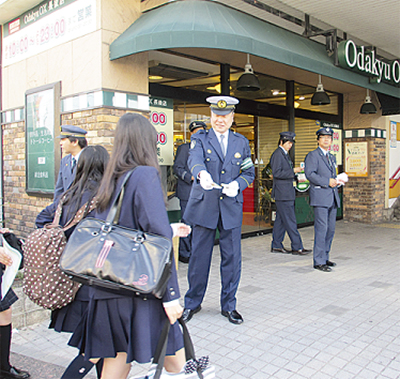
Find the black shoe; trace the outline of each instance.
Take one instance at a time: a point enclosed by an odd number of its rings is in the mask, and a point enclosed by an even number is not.
[[[274,253],[278,253],[289,254],[292,252],[284,248],[271,248],[271,252]]]
[[[11,378],[18,379],[25,379],[30,378],[30,374],[26,371],[18,369],[15,367],[11,367],[9,371],[0,370],[0,375],[2,379],[7,379]]]
[[[198,313],[201,309],[201,308],[200,304],[198,307],[192,310],[192,309],[185,308],[183,312],[182,317],[183,321],[186,322],[190,321],[194,314]]]
[[[336,263],[331,261],[327,260],[326,265],[332,267],[336,266]]]
[[[293,250],[290,252],[294,255],[306,255],[312,252],[312,250],[306,249],[302,248],[304,249],[297,250]]]
[[[314,269],[315,269],[325,272],[329,272],[333,270],[329,267],[329,266],[325,264],[326,265],[314,265]]]
[[[189,257],[186,257],[179,255],[178,260],[181,262],[186,264],[189,263]]]
[[[221,314],[226,317],[228,318],[229,322],[233,323],[234,324],[240,324],[244,321],[242,316],[235,310],[231,311],[221,311]]]

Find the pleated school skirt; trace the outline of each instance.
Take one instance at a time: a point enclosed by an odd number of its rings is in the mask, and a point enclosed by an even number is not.
[[[10,308],[12,304],[14,304],[18,299],[18,298],[14,291],[10,288],[9,290],[4,297],[0,302],[0,312],[4,311]]]
[[[89,286],[82,285],[76,294],[74,301],[59,309],[52,311],[51,316],[51,320],[49,326],[50,329],[53,329],[58,332],[66,332],[73,333],[78,325],[82,322],[82,318],[85,313],[89,303]]]
[[[85,357],[85,359],[115,357],[120,352],[127,352],[127,363],[134,361],[141,363],[150,362],[153,356],[163,327],[167,318],[161,300],[153,298],[145,298],[138,296],[120,296],[113,298],[100,299],[90,298],[87,308],[79,324],[76,328],[68,344],[78,348]],[[170,329],[167,348],[167,355],[173,355],[183,347],[183,338],[179,323],[176,322]]]

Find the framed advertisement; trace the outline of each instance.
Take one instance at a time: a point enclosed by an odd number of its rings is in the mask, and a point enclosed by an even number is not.
[[[46,195],[50,196],[54,193],[55,183],[60,163],[61,153],[58,140],[56,138],[60,132],[60,98],[61,82],[55,83],[29,90],[25,93],[25,127],[26,149],[25,160],[26,158],[26,192],[31,195]]]
[[[368,142],[345,142],[345,171],[349,177],[367,177],[369,174],[368,149]]]

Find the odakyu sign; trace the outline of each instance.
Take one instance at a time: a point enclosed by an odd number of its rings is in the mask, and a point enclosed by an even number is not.
[[[339,66],[358,72],[360,74],[368,76],[373,79],[377,83],[383,82],[395,86],[400,86],[400,60],[398,59],[390,61],[378,56],[375,51],[363,46],[358,46],[351,40],[347,40],[339,43],[338,48],[338,58]]]

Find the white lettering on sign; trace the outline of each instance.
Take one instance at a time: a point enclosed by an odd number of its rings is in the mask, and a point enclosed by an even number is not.
[[[339,64],[343,67],[355,69],[369,76],[372,76],[376,78],[376,82],[379,83],[383,80],[392,84],[398,84],[400,81],[400,65],[399,60],[394,60],[390,62],[376,56],[376,52],[373,50],[370,51],[365,49],[365,45],[359,47],[351,40],[340,42],[339,47]]]
[[[9,35],[3,38],[3,63],[4,67],[28,58],[54,47],[75,39],[92,32],[96,30],[96,0],[80,0],[67,5],[63,8],[57,9],[64,1],[60,0],[51,0],[34,11],[25,15],[23,22],[28,25],[22,29],[13,25],[13,32]],[[47,14],[51,10],[54,12]]]

